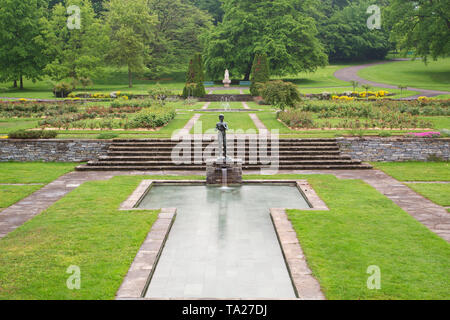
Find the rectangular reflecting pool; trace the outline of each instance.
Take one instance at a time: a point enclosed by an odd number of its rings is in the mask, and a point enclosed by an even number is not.
[[[210,187],[203,185],[154,185],[138,206],[143,209],[177,208],[177,216],[150,283],[145,298],[267,298],[277,299],[296,298],[294,290],[269,212],[269,208],[293,208],[304,209],[311,208],[295,185],[249,185],[230,188]]]

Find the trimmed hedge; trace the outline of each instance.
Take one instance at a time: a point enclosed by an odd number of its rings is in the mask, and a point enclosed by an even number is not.
[[[142,110],[134,115],[131,119],[129,123],[129,128],[143,128],[154,129],[165,125],[175,118],[176,114],[175,110],[173,108],[161,107],[154,107],[152,108],[147,108]]]
[[[286,82],[279,80],[274,81],[270,81],[263,84],[259,92],[261,92],[263,99],[268,103],[278,107],[283,110],[288,107],[294,107],[296,103],[301,100],[299,91],[296,85],[290,82]]]
[[[37,131],[33,131],[20,130],[9,133],[8,138],[11,139],[53,139],[57,137],[57,132],[55,131],[43,131],[45,130]]]

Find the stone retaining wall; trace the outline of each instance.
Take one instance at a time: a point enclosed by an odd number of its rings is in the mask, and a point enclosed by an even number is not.
[[[444,160],[450,160],[450,139],[402,138],[388,138],[375,137],[371,138],[339,138],[337,141],[341,148],[342,153],[349,155],[354,159],[377,162],[386,161],[408,161],[412,160],[421,161],[426,161],[433,157],[437,157]],[[111,140],[0,140],[0,161],[34,161],[57,162],[83,162],[96,159],[101,155],[106,155],[108,148],[112,142]]]
[[[342,153],[349,155],[354,159],[358,159],[363,161],[382,162],[415,161],[427,161],[431,158],[436,157],[445,160],[450,160],[450,139],[409,138],[391,138],[371,137],[369,138],[339,138],[337,141],[341,148]]]
[[[108,140],[58,140],[0,140],[0,161],[33,161],[56,162],[83,162],[96,159],[101,155],[105,155],[112,141]]]

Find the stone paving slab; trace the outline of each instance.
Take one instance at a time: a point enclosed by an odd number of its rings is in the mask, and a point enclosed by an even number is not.
[[[92,172],[81,173],[77,172],[71,172],[59,178],[37,191],[13,205],[3,210],[0,216],[0,239],[4,237],[9,233],[13,231],[24,223],[45,210],[57,201],[86,181],[99,180],[107,180],[112,178],[115,175],[107,172],[96,173]]]
[[[116,295],[116,299],[138,299],[142,298],[145,292],[155,270],[156,265],[162,252],[165,243],[176,216],[176,209],[172,208],[162,208],[157,220],[153,225],[150,232],[138,252],[127,274]]]
[[[249,114],[250,117],[259,131],[261,132],[262,131],[268,132],[268,130],[266,126],[263,123],[258,117],[257,115],[252,113],[253,114]]]
[[[294,287],[299,298],[303,300],[325,300],[325,297],[321,290],[319,282],[313,277],[312,272],[308,266],[307,262],[302,250],[295,231],[286,214],[285,209],[271,209],[270,212],[283,252]]]
[[[202,114],[195,114],[188,122],[175,136],[176,137],[180,137],[190,135],[190,132],[192,128],[193,128],[196,122],[200,119],[201,115]]]

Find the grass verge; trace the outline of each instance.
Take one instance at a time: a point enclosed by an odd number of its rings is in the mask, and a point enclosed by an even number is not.
[[[424,183],[424,184],[421,183],[417,184],[407,184],[410,188],[437,204],[445,207],[450,206],[450,184],[440,184],[438,183],[434,184]]]
[[[399,163],[393,162],[387,163],[371,163],[375,168],[383,171],[394,178],[400,181],[450,181],[450,166],[449,162],[403,162]]]
[[[22,199],[28,196],[42,187],[42,186],[38,185],[20,186],[10,186],[0,185],[0,211],[5,208],[10,206]]]
[[[22,184],[41,183],[46,184],[51,182],[60,176],[72,171],[77,164],[71,163],[51,163],[29,162],[8,162],[4,163],[0,163],[0,183],[7,184]]]
[[[328,212],[289,210],[288,214],[314,275],[318,280],[327,299],[420,299],[447,299],[450,294],[450,280],[448,276],[448,266],[450,262],[450,245],[425,227],[373,188],[360,180],[339,180],[333,176],[307,176],[285,175],[269,178],[306,179],[330,208]],[[381,290],[371,290],[367,289],[367,281],[370,275],[367,271],[368,267],[376,265],[381,269]],[[245,178],[256,178],[250,175]]]

